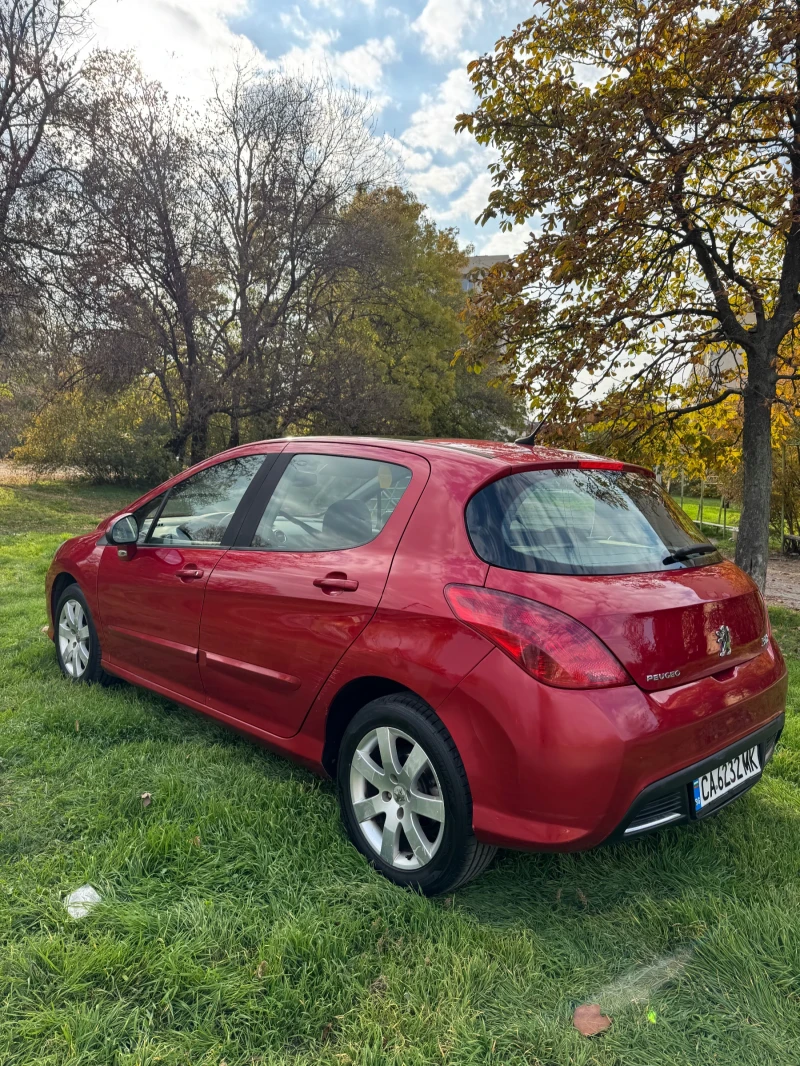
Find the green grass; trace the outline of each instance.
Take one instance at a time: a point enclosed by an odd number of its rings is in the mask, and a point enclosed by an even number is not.
[[[800,737],[796,714],[800,680],[800,615],[779,608],[772,619],[789,657],[792,684],[786,737],[762,784],[702,827],[671,830],[637,843],[571,856],[504,854],[481,879],[447,899],[427,900],[393,887],[374,873],[342,837],[332,787],[201,716],[132,687],[72,687],[59,677],[51,644],[44,635],[43,576],[68,519],[84,529],[116,504],[116,496],[61,484],[58,490],[29,488],[3,522],[22,535],[0,538],[0,1062],[5,1066],[206,1066],[263,1064],[397,1066],[486,1063],[498,1066],[689,1066],[792,1066],[800,1057]],[[597,1000],[615,1019],[609,1032],[587,1041],[570,1026],[574,1007]],[[62,907],[63,895],[89,881],[105,900],[88,918],[73,922]],[[147,790],[154,798],[146,809],[138,797]]]
[[[723,516],[720,510],[720,498],[705,497],[703,501],[703,517],[704,523],[714,523],[721,526],[723,522]],[[699,517],[700,497],[684,496],[683,508],[692,520],[698,521]],[[737,509],[727,508],[727,526],[738,526],[741,515]],[[673,492],[672,496],[676,503],[680,506],[680,495]]]
[[[49,481],[29,484],[22,483],[0,484],[0,535],[24,533],[33,530],[42,533],[63,533],[67,536],[90,531],[101,518],[118,510],[141,495],[141,490],[122,487],[98,486],[80,482]]]

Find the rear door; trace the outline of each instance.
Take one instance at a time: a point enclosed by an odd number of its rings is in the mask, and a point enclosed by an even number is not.
[[[113,670],[114,665],[190,698],[204,700],[198,662],[198,643],[201,611],[208,578],[229,547],[247,505],[247,490],[255,491],[266,472],[264,451],[213,464],[174,484],[169,490],[139,511],[140,542],[120,549],[111,544],[104,546],[98,578],[98,596],[103,629],[103,651]]]
[[[421,457],[383,448],[298,442],[287,449],[271,472],[234,545],[215,568],[208,582],[200,635],[200,668],[210,703],[229,715],[282,737],[296,734],[315,696],[348,647],[365,628],[378,606],[398,542],[428,477],[429,465]]]
[[[761,595],[749,577],[714,551],[680,558],[684,550],[694,551],[705,547],[705,538],[648,474],[587,466],[526,471],[504,478],[473,498],[468,508],[468,524],[475,548],[492,565],[486,585],[543,602],[579,619],[603,640],[642,688],[653,690],[670,687],[729,669],[758,655],[766,644],[767,622]]]

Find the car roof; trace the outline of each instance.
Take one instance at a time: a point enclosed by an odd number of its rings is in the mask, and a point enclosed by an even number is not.
[[[457,439],[436,439],[416,440],[359,436],[307,436],[303,435],[250,442],[218,453],[173,476],[141,496],[126,509],[134,509],[198,470],[229,458],[259,451],[259,447],[267,444],[288,446],[298,443],[365,446],[391,449],[423,456],[434,464],[437,456],[451,459],[460,454],[472,468],[469,473],[479,481],[489,481],[502,476],[513,468],[595,466],[641,472],[651,477],[654,473],[649,469],[574,450],[483,440]]]
[[[522,466],[582,463],[605,463],[609,461],[603,457],[575,450],[494,441],[463,439],[431,439],[417,440],[352,436],[303,436],[287,438],[287,442],[317,442],[329,444],[349,444],[359,446],[383,447],[420,454],[432,459],[438,454],[458,452],[502,466]],[[623,465],[628,469],[636,469],[628,464]]]

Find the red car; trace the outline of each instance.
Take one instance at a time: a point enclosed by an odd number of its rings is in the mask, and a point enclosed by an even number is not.
[[[760,595],[750,578],[718,554],[643,468],[569,451],[488,442],[305,438],[254,443],[217,455],[144,495],[127,510],[59,547],[47,577],[47,604],[60,668],[72,682],[91,682],[113,674],[215,717],[337,780],[344,826],[356,847],[389,879],[430,894],[451,890],[483,870],[498,846],[566,852],[638,836],[658,827],[702,820],[754,785],[771,756],[783,726],[788,677]]]

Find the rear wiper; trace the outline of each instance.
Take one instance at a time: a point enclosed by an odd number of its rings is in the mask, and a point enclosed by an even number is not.
[[[717,545],[709,543],[701,543],[678,549],[674,552],[663,559],[661,563],[665,565],[677,562],[683,561],[695,555],[703,555],[718,551]]]

